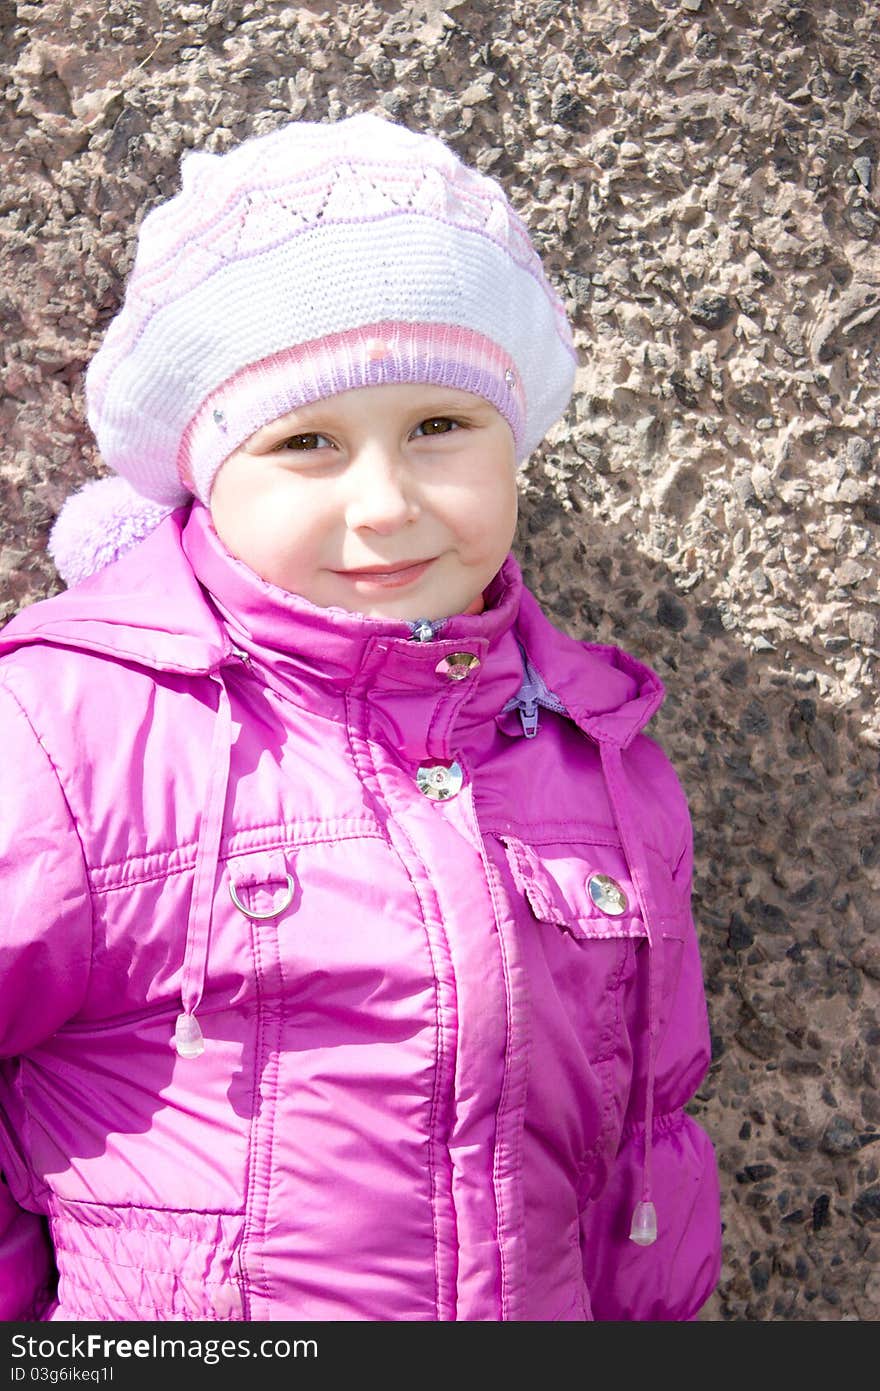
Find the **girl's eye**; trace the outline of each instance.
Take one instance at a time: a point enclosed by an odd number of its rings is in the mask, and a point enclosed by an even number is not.
[[[415,434],[434,435],[445,434],[459,428],[458,423],[450,418],[442,417],[432,417],[423,421],[416,428]]]
[[[276,450],[307,451],[318,449],[330,445],[330,441],[323,435],[316,433],[304,433],[285,438],[275,446]]]

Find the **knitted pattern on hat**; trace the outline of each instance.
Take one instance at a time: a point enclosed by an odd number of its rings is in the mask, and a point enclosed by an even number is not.
[[[363,113],[333,124],[294,122],[219,155],[196,153],[183,157],[181,191],[144,218],[124,301],[86,375],[87,415],[105,463],[146,497],[173,508],[194,494],[207,503],[215,474],[224,459],[261,426],[306,403],[375,382],[421,382],[467,389],[487,398],[511,425],[518,460],[527,457],[569,403],[576,360],[567,317],[521,221],[496,181],[465,166],[441,140]]]

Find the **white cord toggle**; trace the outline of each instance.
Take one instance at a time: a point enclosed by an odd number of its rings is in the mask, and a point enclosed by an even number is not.
[[[657,1238],[657,1223],[656,1212],[653,1202],[647,1201],[640,1201],[634,1209],[629,1239],[640,1246],[647,1246],[653,1244]]]
[[[174,1042],[177,1053],[181,1058],[192,1059],[199,1057],[204,1051],[205,1045],[203,1036],[199,1023],[193,1014],[181,1013],[177,1018],[175,1023]]]

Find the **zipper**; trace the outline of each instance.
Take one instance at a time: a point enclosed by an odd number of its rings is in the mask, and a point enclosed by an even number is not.
[[[422,643],[434,640],[446,625],[447,619],[431,620],[424,618],[413,621],[407,620],[411,633],[411,640]]]
[[[517,708],[525,738],[534,738],[538,732],[540,706],[563,715],[569,714],[558,696],[549,689],[536,669],[531,663],[520,645],[524,668],[524,678],[519,690],[503,707],[503,713]]]

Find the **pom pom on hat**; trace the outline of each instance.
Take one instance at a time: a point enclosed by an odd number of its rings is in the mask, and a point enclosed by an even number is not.
[[[50,533],[48,551],[61,577],[69,587],[99,571],[144,539],[174,508],[150,500],[137,493],[123,477],[108,477],[88,482],[65,501]]]

